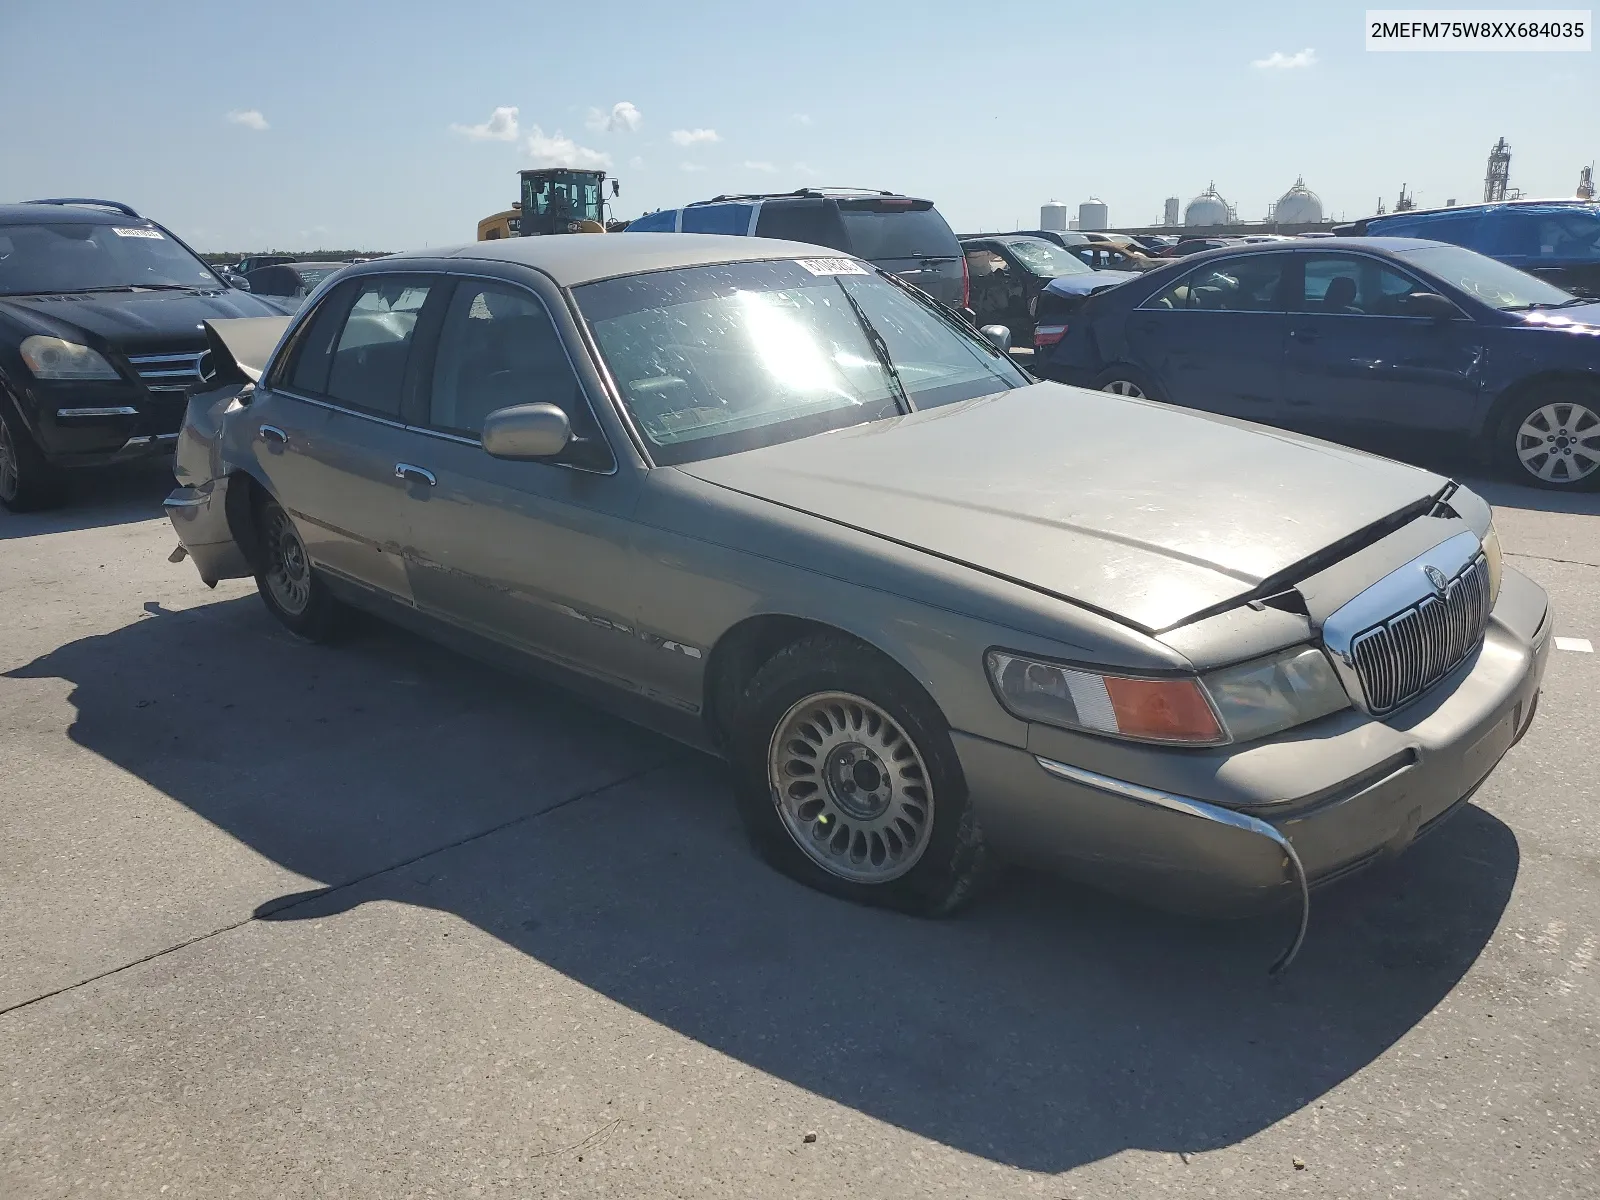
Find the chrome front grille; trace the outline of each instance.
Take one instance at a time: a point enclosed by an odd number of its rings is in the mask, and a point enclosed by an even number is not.
[[[1487,561],[1481,552],[1438,590],[1436,579],[1434,593],[1350,638],[1349,660],[1359,680],[1368,711],[1379,715],[1400,707],[1443,677],[1476,647],[1484,635],[1492,605]],[[1440,580],[1445,576],[1433,568]]]
[[[129,362],[151,392],[183,392],[193,384],[203,382],[209,373],[203,360],[209,351],[203,350],[127,356]]]

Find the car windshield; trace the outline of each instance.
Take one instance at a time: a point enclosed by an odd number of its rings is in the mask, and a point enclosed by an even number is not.
[[[1031,274],[1045,278],[1052,278],[1072,274],[1093,274],[1092,269],[1075,256],[1064,249],[1042,239],[1019,239],[1004,243]]]
[[[0,225],[0,295],[69,293],[90,290],[148,287],[218,290],[222,285],[200,260],[162,231],[143,225],[79,222]]]
[[[1429,271],[1494,308],[1509,311],[1568,305],[1578,301],[1573,294],[1528,273],[1462,247],[1445,244],[1438,244],[1400,252],[1406,262]]]
[[[935,407],[1023,386],[1030,382],[1010,361],[964,325],[852,259],[831,258],[714,265],[637,275],[579,286],[574,293],[635,425],[650,442],[656,462],[667,465],[715,457],[888,417],[910,408]]]

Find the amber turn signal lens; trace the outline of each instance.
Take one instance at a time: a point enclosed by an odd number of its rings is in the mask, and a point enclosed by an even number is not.
[[[1124,678],[1107,675],[1103,680],[1115,714],[1118,733],[1125,736],[1166,741],[1212,743],[1223,740],[1220,726],[1199,684],[1191,679],[1155,680]]]

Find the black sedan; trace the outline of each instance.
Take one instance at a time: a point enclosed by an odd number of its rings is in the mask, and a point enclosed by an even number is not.
[[[970,302],[978,325],[1003,325],[1011,331],[1013,346],[1022,347],[1053,344],[1065,327],[1066,320],[1092,291],[1108,288],[1136,276],[1130,273],[1094,270],[1070,252],[1045,239],[1020,233],[966,238],[962,242],[970,283]],[[1036,342],[1036,330],[1045,330],[1042,342]]]
[[[1521,482],[1564,491],[1600,487],[1600,305],[1465,248],[1410,238],[1329,238],[1314,241],[1238,245],[1201,254],[1091,298],[1075,317],[1053,352],[1032,368],[1046,378],[1203,409],[1385,450],[1401,444],[1462,442]]]
[[[347,264],[340,262],[290,262],[257,268],[244,276],[253,295],[274,297],[291,311],[296,310],[324,279],[342,269]]]

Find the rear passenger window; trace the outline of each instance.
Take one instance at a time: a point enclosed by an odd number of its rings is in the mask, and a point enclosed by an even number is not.
[[[565,410],[576,435],[592,436],[597,430],[554,324],[542,303],[531,293],[506,285],[461,279],[446,311],[434,367],[428,422],[433,429],[477,438],[489,413],[514,405],[550,402]]]
[[[396,276],[379,276],[361,281],[333,352],[325,394],[341,405],[392,418],[400,417],[402,384],[415,325],[430,290],[426,281]]]
[[[689,233],[736,235],[741,236],[748,234],[752,206],[745,204],[707,204],[683,209],[682,232]]]
[[[797,241],[848,251],[845,230],[835,207],[823,200],[799,200],[795,201],[770,201],[762,204],[757,222],[756,235],[760,237]]]

